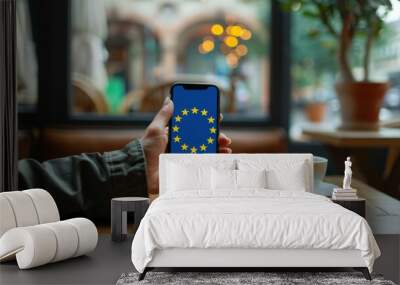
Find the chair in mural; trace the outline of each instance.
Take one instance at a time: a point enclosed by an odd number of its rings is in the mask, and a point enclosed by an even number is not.
[[[105,98],[102,92],[95,87],[90,81],[81,76],[74,75],[72,79],[73,105],[74,112],[79,113],[93,113],[104,114],[108,112],[109,108]]]

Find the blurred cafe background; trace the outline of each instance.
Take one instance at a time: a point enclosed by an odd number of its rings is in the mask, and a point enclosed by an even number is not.
[[[87,152],[102,152],[121,148],[133,138],[141,136],[145,127],[160,107],[173,82],[189,82],[212,83],[219,87],[221,95],[221,111],[225,117],[221,127],[233,140],[232,149],[237,153],[309,152],[328,158],[328,175],[342,174],[344,157],[354,153],[365,152],[364,159],[373,160],[373,173],[383,173],[386,166],[385,162],[392,150],[385,145],[376,147],[352,145],[336,152],[324,141],[304,136],[304,128],[332,128],[340,125],[340,103],[335,91],[339,70],[336,60],[337,42],[315,18],[304,1],[230,0],[64,0],[51,1],[17,0],[17,91],[19,130],[19,158],[31,157],[42,160]],[[371,52],[370,65],[370,79],[390,82],[379,115],[380,122],[389,122],[392,130],[398,130],[400,117],[400,3],[392,0],[392,8],[382,16],[383,28]],[[398,154],[391,167],[392,172],[399,170],[385,180],[359,176],[361,180],[394,197],[400,198],[398,179],[400,168]],[[361,78],[363,64],[360,55],[363,49],[363,41],[355,40],[349,53],[355,77]],[[340,28],[339,19],[332,17],[333,28]],[[400,135],[394,142],[395,149],[400,149]]]

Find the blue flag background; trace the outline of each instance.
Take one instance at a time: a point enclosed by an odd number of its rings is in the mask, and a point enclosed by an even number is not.
[[[170,147],[171,153],[217,153],[218,117],[217,111],[218,107],[218,89],[214,86],[210,86],[206,89],[186,89],[180,85],[174,85],[172,90],[174,106],[174,113],[170,125]]]

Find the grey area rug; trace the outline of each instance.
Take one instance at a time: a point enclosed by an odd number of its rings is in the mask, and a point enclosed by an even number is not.
[[[373,281],[366,280],[361,273],[357,272],[277,272],[279,273],[271,272],[148,272],[144,280],[138,281],[139,273],[132,273],[122,274],[116,285],[137,285],[155,284],[160,285],[169,284],[173,285],[196,284],[230,285],[243,284],[265,284],[270,285],[280,284],[287,285],[308,284],[347,285],[354,284],[395,285],[395,283],[384,279],[379,275],[372,275]]]

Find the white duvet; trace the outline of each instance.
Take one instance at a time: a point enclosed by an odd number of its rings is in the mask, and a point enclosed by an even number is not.
[[[176,248],[278,248],[325,249],[359,249],[367,267],[372,272],[374,260],[380,255],[380,251],[373,236],[370,228],[365,219],[322,196],[305,192],[249,189],[237,191],[212,193],[189,191],[167,193],[154,200],[142,221],[134,238],[132,246],[132,261],[136,269],[141,273],[152,258],[155,249]]]

